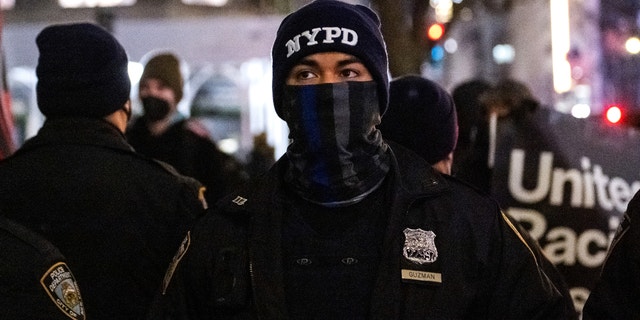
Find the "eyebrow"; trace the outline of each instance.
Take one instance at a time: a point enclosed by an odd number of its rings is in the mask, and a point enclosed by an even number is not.
[[[351,57],[341,60],[337,63],[338,67],[342,67],[350,64],[357,63],[364,64],[361,60],[356,57]],[[297,62],[294,66],[300,65],[312,67],[317,67],[318,63],[314,60],[307,57],[306,57]]]

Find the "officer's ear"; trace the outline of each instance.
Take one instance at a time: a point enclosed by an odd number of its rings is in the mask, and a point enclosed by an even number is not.
[[[132,104],[130,99],[128,99],[125,103],[121,109],[125,112],[126,116],[126,120],[127,124],[131,119],[132,115]]]
[[[125,102],[121,108],[108,115],[104,117],[104,121],[105,120],[113,125],[117,128],[123,133],[125,133],[127,126],[132,114],[132,107],[130,99]]]

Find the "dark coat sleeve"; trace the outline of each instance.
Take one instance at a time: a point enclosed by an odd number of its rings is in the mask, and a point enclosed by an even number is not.
[[[567,285],[562,276],[552,263],[545,257],[541,248],[518,223],[506,214],[501,212],[500,227],[503,241],[501,263],[499,270],[501,280],[497,281],[494,292],[497,294],[491,304],[490,312],[497,312],[492,318],[500,318],[499,313],[508,314],[511,319],[578,319]]]
[[[636,194],[629,204],[623,220],[617,231],[602,270],[601,275],[584,306],[583,313],[583,319],[640,319],[640,225],[638,220],[640,212],[640,192]]]
[[[233,222],[209,210],[202,218],[197,221],[194,227],[186,236],[176,254],[165,276],[162,289],[155,298],[147,319],[161,320],[194,319],[227,319],[231,313],[237,316],[250,309],[250,295],[248,255],[245,245],[246,230],[243,225]]]

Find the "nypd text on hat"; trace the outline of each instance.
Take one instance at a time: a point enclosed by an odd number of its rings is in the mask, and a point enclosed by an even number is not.
[[[310,30],[307,30],[295,36],[286,42],[286,46],[288,50],[287,58],[296,52],[301,51],[301,43],[300,39],[307,39],[306,46],[308,47],[316,45],[320,43],[329,44],[334,43],[338,41],[343,44],[351,46],[356,46],[358,42],[358,35],[354,30],[340,27],[323,27],[319,28],[314,28]]]

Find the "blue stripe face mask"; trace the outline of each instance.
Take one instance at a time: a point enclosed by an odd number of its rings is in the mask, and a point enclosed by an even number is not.
[[[389,158],[386,152],[387,147],[376,127],[381,121],[378,102],[376,82],[371,81],[365,82],[350,82],[297,86],[285,86],[282,108],[285,120],[289,126],[291,143],[286,152],[291,164],[286,176],[287,181],[296,193],[309,201],[328,206],[336,206],[352,204],[362,199],[380,185],[389,169]]]

